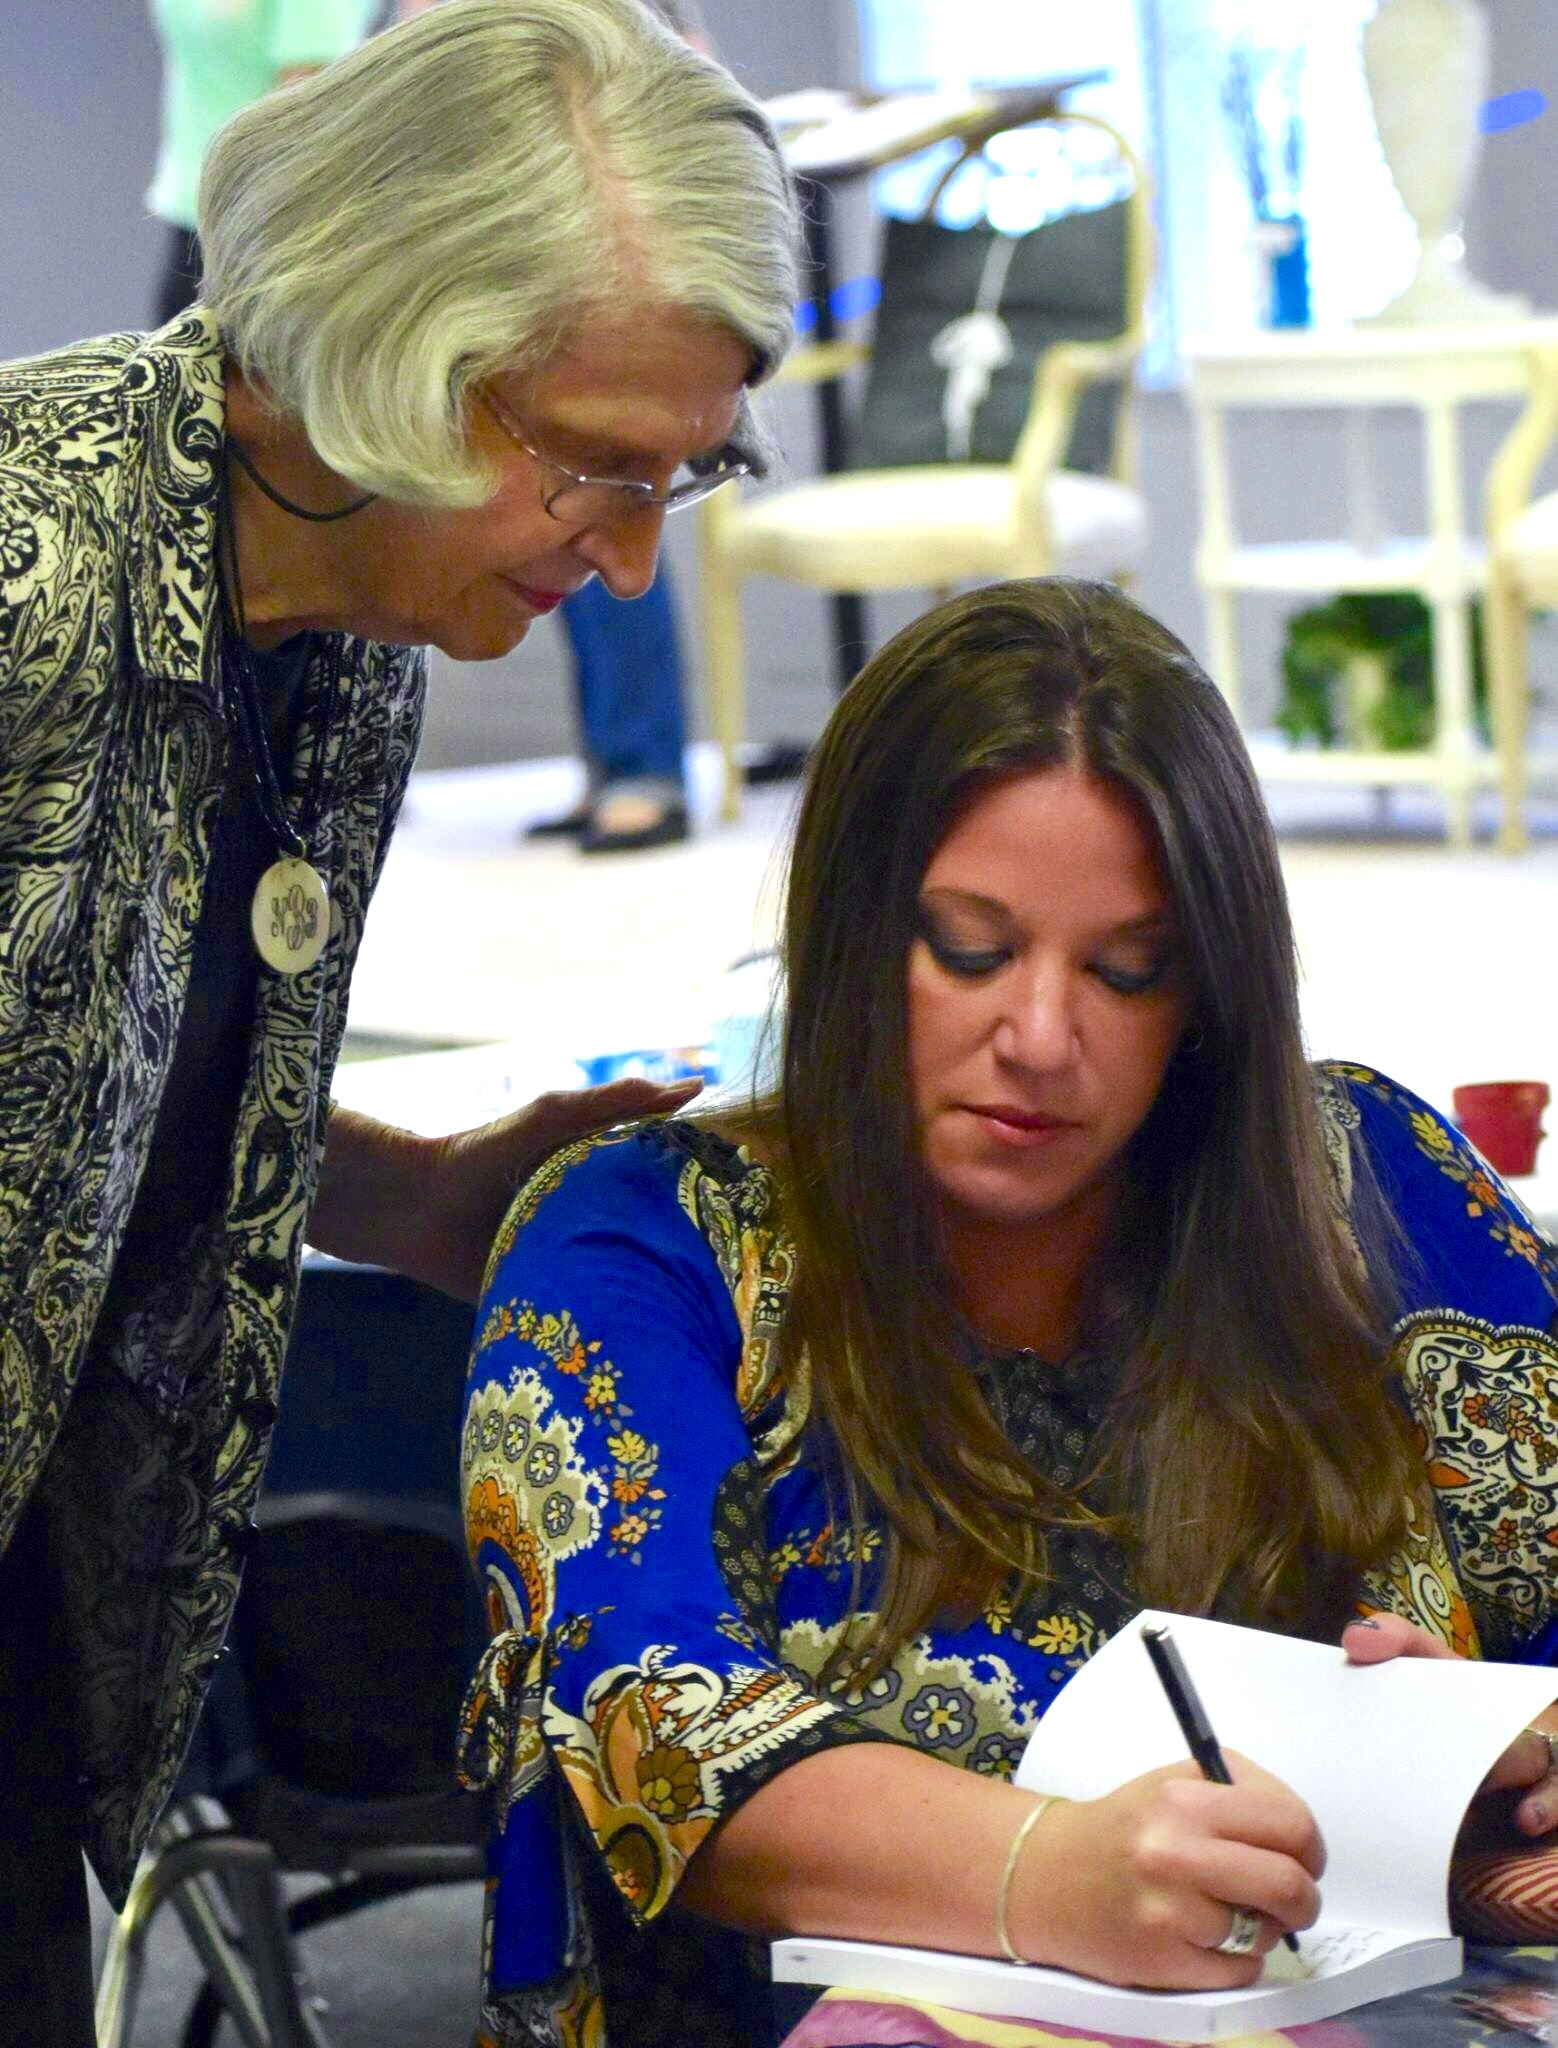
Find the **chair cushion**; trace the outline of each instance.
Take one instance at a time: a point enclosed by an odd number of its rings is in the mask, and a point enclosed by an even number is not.
[[[1522,584],[1532,596],[1558,602],[1558,493],[1552,493],[1533,502],[1506,530],[1500,552],[1513,564]]]
[[[1111,479],[1061,470],[1044,485],[1053,541],[1052,560],[1025,559],[1016,527],[1016,478],[1009,467],[951,465],[842,475],[745,499],[730,525],[727,547],[740,569],[827,589],[937,588],[967,581],[1056,572],[1111,576],[1133,570],[1144,556],[1148,532],[1146,504],[1138,492]]]

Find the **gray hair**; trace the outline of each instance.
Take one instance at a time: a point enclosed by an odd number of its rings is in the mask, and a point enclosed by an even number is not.
[[[322,460],[357,485],[407,502],[452,506],[484,503],[496,480],[470,448],[465,426],[473,387],[500,370],[533,373],[594,320],[663,305],[729,329],[752,349],[754,383],[777,365],[790,342],[799,270],[793,187],[766,116],[724,69],[677,38],[637,0],[450,0],[370,40],[326,70],[246,107],[215,136],[203,165],[198,208],[206,297],[237,366],[300,424]]]

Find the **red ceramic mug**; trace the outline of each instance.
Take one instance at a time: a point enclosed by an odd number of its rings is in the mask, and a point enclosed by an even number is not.
[[[1537,1151],[1543,1135],[1541,1117],[1550,1100],[1550,1088],[1545,1082],[1505,1081],[1457,1086],[1453,1091],[1454,1114],[1462,1130],[1495,1170],[1504,1175],[1527,1175],[1535,1172]]]

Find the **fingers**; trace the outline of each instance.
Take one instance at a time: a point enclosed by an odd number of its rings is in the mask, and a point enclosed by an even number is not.
[[[1236,1842],[1210,1844],[1200,1859],[1197,1875],[1212,1907],[1210,1939],[1203,1945],[1214,1947],[1229,1933],[1224,1901],[1240,1903],[1262,1916],[1263,1927],[1257,1943],[1261,1954],[1273,1946],[1285,1931],[1299,1931],[1314,1924],[1319,1915],[1322,1893],[1309,1872],[1290,1856]]]
[[[1501,1754],[1482,1782],[1481,1790],[1488,1791],[1538,1787],[1553,1774],[1553,1760],[1548,1742],[1543,1734],[1528,1728],[1520,1733]]]
[[[1327,1858],[1324,1842],[1310,1809],[1285,1783],[1237,1751],[1227,1750],[1224,1755],[1235,1781],[1234,1788],[1215,1786],[1174,1766],[1174,1790],[1166,1795],[1183,1810],[1188,1821],[1215,1836],[1253,1843],[1294,1859],[1317,1881],[1323,1874]],[[1228,1800],[1230,1789],[1238,1792],[1237,1803]]]
[[[530,1111],[548,1127],[562,1134],[584,1133],[615,1122],[646,1116],[674,1113],[701,1093],[704,1084],[697,1076],[665,1084],[638,1077],[627,1077],[584,1089],[552,1091],[537,1098]]]
[[[1309,1809],[1278,1781],[1267,1778],[1267,1784],[1224,1787],[1176,1778],[1161,1784],[1155,1810],[1138,1844],[1137,1863],[1142,1878],[1153,1888],[1192,1892],[1214,1902],[1236,1902],[1259,1911],[1274,1923],[1273,1935],[1312,1924],[1320,1908],[1318,1881],[1326,1862],[1323,1842]],[[1203,1946],[1214,1946],[1227,1932],[1226,1921]]]
[[[1444,1659],[1455,1657],[1457,1653],[1430,1632],[1396,1615],[1380,1614],[1350,1622],[1343,1631],[1341,1641],[1349,1662],[1356,1664],[1375,1664],[1400,1656]]]
[[[1513,1816],[1516,1828],[1527,1837],[1538,1838],[1558,1829],[1558,1758],[1543,1725],[1527,1730],[1509,1746],[1485,1782],[1490,1790],[1502,1786],[1528,1788],[1515,1806]]]

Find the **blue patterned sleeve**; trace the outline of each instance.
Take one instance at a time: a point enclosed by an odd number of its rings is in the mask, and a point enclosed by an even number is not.
[[[1325,1070],[1341,1081],[1358,1120],[1358,1133],[1384,1196],[1399,1222],[1408,1252],[1395,1260],[1401,1312],[1447,1309],[1494,1324],[1552,1329],[1558,1306],[1558,1253],[1512,1192],[1451,1123],[1413,1092],[1370,1068],[1333,1064]]]
[[[1558,1344],[1554,1340],[1558,1253],[1500,1179],[1446,1119],[1407,1089],[1368,1068],[1332,1067],[1355,1138],[1400,1226],[1392,1367],[1420,1440],[1434,1513],[1416,1514],[1402,1553],[1367,1577],[1365,1604],[1406,1612],[1463,1654],[1545,1658],[1558,1598]]]
[[[681,1198],[685,1158],[641,1135],[595,1140],[559,1155],[522,1194],[498,1243],[478,1316],[461,1453],[469,1547],[487,1599],[492,1638],[466,1703],[461,1774],[496,1798],[490,1981],[494,1988],[536,1983],[578,1960],[577,1858],[592,1851],[635,1922],[650,1920],[668,1903],[691,1855],[733,1806],[802,1753],[869,1734],[781,1666],[757,1466],[736,1390],[743,1338],[725,1276]]]

